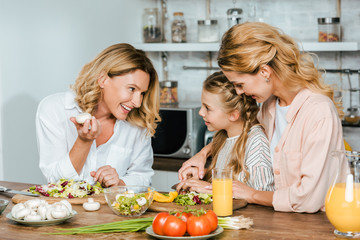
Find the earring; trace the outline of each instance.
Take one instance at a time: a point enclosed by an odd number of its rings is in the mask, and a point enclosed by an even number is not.
[[[265,78],[266,83],[267,82],[270,82],[270,79],[269,78]]]

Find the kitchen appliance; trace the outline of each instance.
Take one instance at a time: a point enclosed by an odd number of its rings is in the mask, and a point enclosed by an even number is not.
[[[189,158],[191,157],[201,150],[204,145],[204,135],[206,128],[205,123],[198,113],[200,109],[200,104],[194,103],[180,103],[176,106],[172,106],[162,105],[160,109],[160,115],[162,119],[161,123],[158,126],[155,134],[152,138],[152,145],[154,153],[154,156],[176,158]]]

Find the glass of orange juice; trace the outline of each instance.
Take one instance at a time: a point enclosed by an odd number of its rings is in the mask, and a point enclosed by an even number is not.
[[[233,214],[233,210],[232,189],[232,169],[228,168],[214,168],[212,171],[212,180],[213,202],[213,210],[217,216],[229,216]]]
[[[332,153],[333,160],[335,160],[339,163],[342,161],[346,160],[349,166],[346,177],[341,176],[340,171],[337,175],[332,185],[329,189],[325,201],[325,208],[327,217],[331,223],[335,228],[334,232],[337,236],[349,238],[360,238],[360,152],[340,151]]]

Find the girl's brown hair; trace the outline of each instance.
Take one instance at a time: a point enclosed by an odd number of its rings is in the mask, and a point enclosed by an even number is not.
[[[244,171],[245,175],[245,183],[249,178],[249,173],[245,167],[245,151],[248,138],[248,133],[253,126],[258,125],[257,115],[259,108],[255,100],[249,96],[244,95],[246,94],[237,95],[234,85],[226,78],[224,74],[220,72],[216,72],[208,77],[203,84],[203,91],[206,91],[210,93],[217,94],[221,97],[221,104],[225,113],[230,113],[237,110],[240,113],[239,120],[243,122],[243,131],[233,147],[227,167],[231,168],[233,171],[234,179],[240,172]],[[205,175],[204,180],[211,181],[211,171],[216,165],[219,152],[225,143],[225,142],[228,137],[226,130],[218,130],[213,138],[211,153],[212,161]]]
[[[218,65],[225,71],[232,71],[241,73],[256,74],[264,64],[271,67],[276,75],[285,87],[290,91],[296,92],[302,89],[306,88],[314,92],[322,94],[329,97],[334,103],[341,118],[344,114],[340,102],[335,102],[333,88],[329,85],[325,84],[321,75],[315,65],[312,55],[308,53],[302,53],[293,39],[285,34],[279,29],[265,23],[257,22],[249,22],[236,25],[229,29],[223,36],[221,46],[218,57]]]
[[[131,45],[122,43],[113,45],[105,49],[90,62],[85,65],[80,72],[72,88],[76,95],[75,100],[83,111],[93,114],[96,110],[97,105],[101,99],[101,89],[98,82],[99,76],[106,74],[111,78],[115,76],[119,76],[139,70],[141,70],[149,74],[150,78],[149,87],[144,96],[140,108],[133,109],[128,115],[126,120],[134,125],[144,128],[147,128],[148,132],[151,136],[154,135],[157,124],[161,119],[159,115],[160,102],[159,97],[159,85],[157,73],[150,60],[142,50],[136,49]]]

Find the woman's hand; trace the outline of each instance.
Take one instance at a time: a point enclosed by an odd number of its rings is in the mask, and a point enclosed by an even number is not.
[[[207,182],[202,180],[196,179],[191,178],[181,182],[177,185],[176,189],[178,192],[183,191],[194,191],[200,193],[205,193],[210,194],[212,193],[211,184],[212,183]]]
[[[101,125],[99,120],[98,120],[93,116],[91,120],[87,120],[82,124],[77,123],[75,117],[72,117],[69,119],[73,122],[77,129],[78,133],[78,138],[83,141],[86,142],[92,141],[98,137],[101,133]]]
[[[244,199],[251,203],[253,202],[253,195],[258,191],[250,187],[242,182],[235,180],[234,180],[232,185],[233,191],[233,198],[240,199]]]
[[[90,175],[93,177],[95,182],[98,181],[100,182],[102,186],[107,187],[122,185],[126,185],[125,184],[120,178],[119,180],[119,176],[115,168],[112,168],[110,165],[106,165],[101,167],[95,172],[95,171],[90,172]]]
[[[211,143],[206,146],[199,152],[191,158],[182,164],[182,167],[179,169],[178,174],[179,180],[182,181],[186,179],[189,172],[193,173],[192,170],[186,169],[192,167],[197,167],[198,171],[197,178],[202,179],[204,176],[206,159],[210,152],[212,143]]]
[[[199,174],[199,168],[197,167],[188,167],[182,171],[183,180],[190,179],[190,178],[195,179],[200,179]]]

